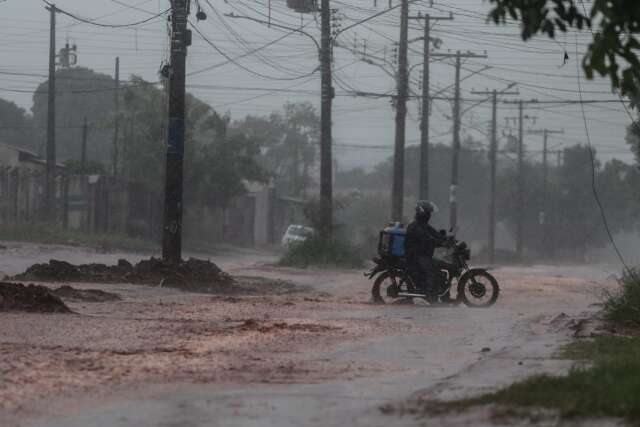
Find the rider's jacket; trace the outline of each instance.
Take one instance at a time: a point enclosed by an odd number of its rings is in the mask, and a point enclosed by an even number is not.
[[[409,224],[406,231],[405,251],[408,262],[416,261],[420,258],[425,257],[433,258],[435,248],[444,241],[443,236],[426,221],[415,220]]]

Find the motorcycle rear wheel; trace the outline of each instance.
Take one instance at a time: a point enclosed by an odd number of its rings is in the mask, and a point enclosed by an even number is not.
[[[372,302],[376,304],[393,304],[412,303],[414,299],[407,297],[402,297],[396,295],[400,292],[405,292],[414,293],[415,291],[413,284],[410,278],[406,276],[402,276],[388,272],[381,275],[376,279],[372,288]]]

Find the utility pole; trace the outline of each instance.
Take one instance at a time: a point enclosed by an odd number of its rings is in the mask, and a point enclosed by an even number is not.
[[[401,9],[400,32],[398,60],[397,89],[397,95],[395,99],[396,116],[395,121],[394,167],[393,172],[392,201],[392,209],[391,216],[393,221],[401,222],[403,217],[404,185],[404,167],[406,123],[408,91],[408,28],[409,6],[408,0],[401,0]]]
[[[543,199],[542,208],[539,214],[539,222],[542,232],[542,250],[543,254],[548,254],[548,238],[547,225],[548,219],[547,217],[548,209],[548,143],[549,135],[556,134],[564,134],[564,130],[553,130],[545,128],[540,130],[527,130],[526,134],[538,135],[543,134]]]
[[[497,135],[497,104],[499,95],[519,95],[519,91],[509,91],[510,85],[507,89],[500,91],[496,90],[479,92],[480,91],[471,91],[475,95],[491,95],[492,99],[492,117],[491,138],[489,155],[490,169],[490,191],[489,214],[488,241],[488,260],[491,265],[495,260],[495,240],[496,218],[496,186],[497,164],[497,150],[498,146]]]
[[[525,104],[537,103],[537,100],[526,101],[522,100],[515,101],[518,105],[518,127],[518,142],[517,153],[518,157],[517,164],[518,171],[517,180],[517,210],[516,239],[516,253],[518,258],[522,259],[524,247],[524,199],[525,195],[524,174],[524,119],[531,119],[536,120],[536,117],[528,116],[524,115]],[[505,103],[515,103],[506,100]]]
[[[517,185],[518,189],[517,194],[517,214],[518,218],[517,222],[516,241],[516,252],[518,259],[522,259],[523,252],[524,230],[524,172],[523,168],[524,164],[524,139],[523,135],[524,113],[524,105],[522,100],[518,101],[519,115],[518,146],[517,154],[518,152],[518,174]]]
[[[171,53],[169,77],[169,114],[167,138],[167,147],[165,181],[165,193],[163,239],[163,262],[172,265],[178,265],[182,258],[182,223],[183,201],[183,163],[185,128],[185,89],[187,48],[191,39],[190,33],[187,29],[187,20],[189,12],[189,0],[171,0],[172,11],[171,18]]]
[[[332,146],[332,103],[335,95],[332,83],[332,68],[331,12],[329,0],[321,0],[321,42],[320,51],[321,73],[321,119],[320,152],[320,195],[321,207],[320,218],[323,229],[319,231],[325,235],[332,233],[333,223],[333,169]]]
[[[420,126],[421,130],[419,179],[419,200],[427,200],[429,197],[429,140],[430,92],[430,50],[432,41],[430,36],[431,26],[431,21],[449,20],[453,20],[453,15],[446,17],[433,17],[428,14],[424,16],[409,17],[410,20],[425,20],[424,34],[423,57],[422,107],[422,114]]]
[[[55,80],[56,52],[56,16],[57,10],[53,4],[45,9],[50,10],[50,36],[49,59],[48,98],[47,142],[46,143],[46,170],[45,187],[44,212],[48,220],[56,222],[56,132],[55,128],[56,124],[56,105],[55,96],[56,84]]]
[[[81,167],[82,173],[86,173],[87,150],[88,127],[87,117],[84,117],[84,121],[82,133],[81,156]]]
[[[433,54],[432,57],[455,57],[456,61],[455,66],[455,90],[453,112],[453,134],[452,157],[452,171],[449,200],[450,204],[450,226],[454,231],[457,226],[457,198],[459,167],[460,137],[461,119],[460,79],[461,63],[461,58],[487,58],[487,54],[477,54],[470,52],[462,53],[458,51],[454,54],[445,53]]]
[[[270,16],[268,21],[246,16],[239,16],[232,13],[224,15],[233,18],[249,20],[302,34],[312,39],[318,49],[319,55],[321,78],[320,169],[320,234],[325,237],[331,234],[333,229],[333,167],[332,144],[332,105],[335,94],[332,79],[332,61],[334,40],[339,31],[332,36],[332,17],[333,11],[330,6],[330,0],[321,0],[319,9],[317,5],[318,1],[287,2],[287,7],[301,14],[319,11],[321,16],[321,40],[319,44],[315,37],[300,28],[294,28],[278,24],[271,21]]]
[[[119,57],[116,57],[115,62],[115,80],[114,103],[115,115],[114,119],[113,152],[113,176],[116,177],[118,176],[119,151],[118,143],[119,135],[119,106],[120,70],[120,64]]]

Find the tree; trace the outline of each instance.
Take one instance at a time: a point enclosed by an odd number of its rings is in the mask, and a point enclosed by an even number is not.
[[[522,22],[522,39],[527,40],[539,33],[545,34],[554,39],[557,30],[564,32],[570,27],[581,29],[596,25],[592,41],[583,60],[583,67],[588,78],[592,78],[595,72],[603,76],[608,76],[614,87],[621,89],[623,94],[638,94],[638,82],[640,82],[640,62],[638,55],[640,44],[636,36],[640,29],[640,7],[637,0],[596,0],[592,2],[591,11],[587,10],[582,0],[489,0],[494,6],[490,13],[490,17],[496,24],[504,24],[508,18]]]
[[[632,124],[627,127],[627,133],[625,139],[630,148],[634,154],[637,163],[640,163],[640,120],[635,120]]]
[[[56,144],[58,159],[64,161],[71,159],[80,160],[82,128],[85,116],[90,124],[90,136],[87,146],[87,159],[109,165],[112,161],[113,147],[114,89],[115,82],[109,75],[98,73],[87,68],[79,68],[61,69],[56,71]],[[33,109],[34,122],[39,131],[39,138],[45,140],[48,110],[48,79],[38,86],[33,97]]]
[[[255,137],[238,134],[232,135],[227,131],[230,119],[220,115],[208,105],[191,94],[186,95],[186,124],[184,170],[185,205],[190,206],[225,207],[231,199],[247,192],[246,181],[261,182],[266,181],[266,173],[258,163],[260,155],[260,140]],[[166,147],[164,134],[165,130],[166,104],[164,89],[133,75],[130,87],[123,91],[124,108],[123,133],[123,157],[122,161],[124,174],[129,180],[145,183],[157,192],[161,192],[164,172],[164,159]]]
[[[288,103],[283,106],[284,113],[273,113],[267,117],[249,116],[242,120],[233,123],[229,130],[230,134],[242,134],[249,138],[258,139],[263,150],[263,156],[261,160],[263,167],[270,172],[275,179],[276,188],[281,192],[291,196],[302,196],[312,184],[311,172],[316,163],[316,149],[319,143],[319,117],[311,103]]]
[[[37,151],[39,147],[37,141],[36,134],[32,117],[27,114],[25,110],[17,106],[15,103],[0,99],[0,142],[5,143],[26,149]]]

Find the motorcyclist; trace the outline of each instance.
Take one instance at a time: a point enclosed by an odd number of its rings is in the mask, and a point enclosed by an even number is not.
[[[432,293],[435,289],[435,267],[433,257],[435,248],[446,241],[446,235],[441,234],[429,224],[430,219],[433,214],[438,212],[438,207],[433,203],[425,200],[421,200],[417,202],[415,210],[415,220],[409,224],[406,231],[405,250],[409,270],[416,279],[417,286],[427,293]]]

